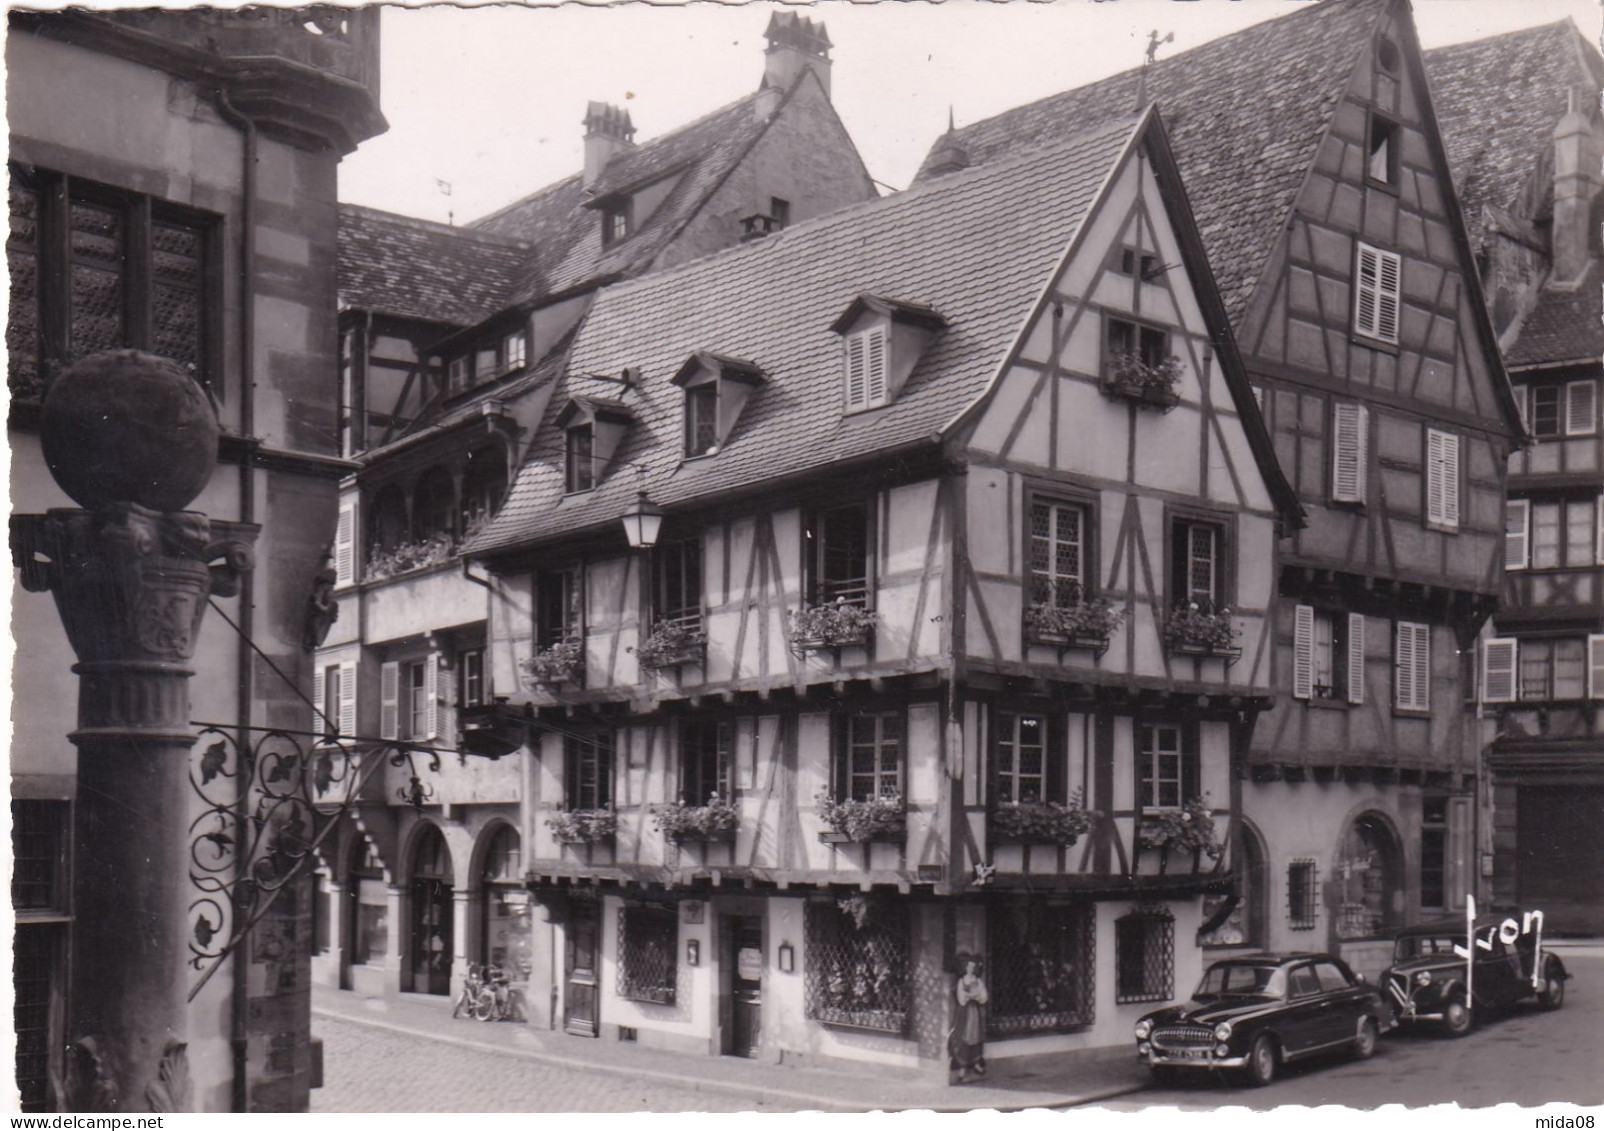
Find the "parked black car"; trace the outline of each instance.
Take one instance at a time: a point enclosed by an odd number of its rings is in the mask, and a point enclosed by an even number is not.
[[[1288,953],[1245,956],[1212,963],[1189,1002],[1149,1013],[1134,1027],[1138,1053],[1159,1080],[1180,1072],[1241,1070],[1254,1085],[1270,1084],[1282,1064],[1330,1050],[1349,1047],[1361,1059],[1374,1054],[1380,1034],[1392,1026],[1392,1016],[1379,991],[1359,978],[1342,961],[1325,953]]]
[[[1536,933],[1520,934],[1512,944],[1506,943],[1499,929],[1505,918],[1496,915],[1477,918],[1475,926],[1474,966],[1467,995],[1467,961],[1453,951],[1455,946],[1466,947],[1467,939],[1464,920],[1435,922],[1406,929],[1396,936],[1393,963],[1383,976],[1383,984],[1398,1023],[1438,1023],[1449,1035],[1462,1036],[1472,1028],[1476,1009],[1508,1008],[1524,998],[1533,998],[1545,1009],[1558,1009],[1563,1002],[1568,974],[1559,956],[1543,950],[1542,975],[1534,986],[1532,972],[1538,949]]]

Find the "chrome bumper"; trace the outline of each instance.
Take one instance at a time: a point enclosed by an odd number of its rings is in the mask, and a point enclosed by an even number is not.
[[[1139,1059],[1145,1060],[1150,1067],[1173,1067],[1199,1069],[1232,1069],[1245,1067],[1248,1063],[1248,1056],[1220,1058],[1212,1055],[1206,1058],[1176,1057],[1168,1056],[1155,1050],[1145,1055],[1138,1053]]]

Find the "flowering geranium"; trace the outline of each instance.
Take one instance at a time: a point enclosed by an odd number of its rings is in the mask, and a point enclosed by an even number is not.
[[[816,798],[821,819],[837,834],[858,843],[878,838],[901,836],[905,830],[905,804],[900,794],[889,790],[876,797],[862,800],[852,799],[836,800],[827,789],[820,791]]]
[[[572,681],[583,667],[583,646],[579,640],[564,640],[547,648],[537,650],[533,656],[520,661],[519,665],[528,684],[548,686]]]
[[[1114,607],[1105,599],[1097,598],[1065,606],[1044,602],[1031,605],[1025,612],[1025,624],[1028,632],[1034,637],[1096,638],[1105,640],[1122,623],[1125,611]]]
[[[657,620],[648,636],[634,649],[640,665],[647,668],[666,667],[698,658],[707,645],[707,634],[697,625],[673,621]]]
[[[1225,651],[1233,648],[1236,634],[1230,606],[1222,606],[1217,612],[1192,601],[1171,611],[1164,628],[1166,643],[1171,647],[1200,647],[1215,651]]]
[[[1168,809],[1145,815],[1139,834],[1139,842],[1143,848],[1172,849],[1184,851],[1201,851],[1216,860],[1223,852],[1217,838],[1214,818],[1205,801],[1199,797],[1188,800],[1180,809]]]
[[[448,532],[438,532],[424,538],[405,542],[388,549],[371,549],[366,556],[364,580],[374,582],[447,560],[457,551],[457,540]]]
[[[1084,806],[1084,791],[1078,789],[1067,804],[1029,799],[1016,802],[1003,802],[994,807],[990,816],[990,825],[994,840],[1023,841],[1068,845],[1074,844],[1079,836],[1090,831],[1096,816]]]
[[[546,820],[546,825],[553,830],[556,839],[564,843],[595,843],[613,838],[617,830],[617,815],[607,806],[597,809],[560,810]]]
[[[682,800],[653,807],[651,811],[655,827],[671,841],[716,839],[734,831],[739,823],[739,812],[733,800],[724,798],[715,792],[711,794],[705,805],[689,805]]]
[[[791,611],[789,615],[792,644],[798,648],[823,647],[862,644],[878,618],[878,613],[850,603],[842,596],[834,602]]]
[[[1136,396],[1157,403],[1166,404],[1174,402],[1181,374],[1181,364],[1178,358],[1172,355],[1153,363],[1146,362],[1136,350],[1117,350],[1110,355],[1110,386],[1117,392]]]

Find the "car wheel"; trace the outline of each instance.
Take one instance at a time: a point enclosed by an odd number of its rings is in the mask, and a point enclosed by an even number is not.
[[[1565,994],[1565,981],[1551,965],[1545,975],[1545,982],[1544,989],[1538,993],[1537,998],[1540,1007],[1546,1010],[1555,1010],[1560,1008],[1563,1003]]]
[[[1473,1025],[1473,1016],[1462,998],[1455,998],[1445,1003],[1443,1011],[1443,1027],[1447,1034],[1453,1037],[1461,1037],[1469,1033]]]
[[[488,1022],[495,1013],[495,1000],[494,993],[491,989],[487,988],[480,992],[474,1006],[474,1017],[481,1022]]]
[[[1260,1034],[1255,1040],[1250,1051],[1246,1070],[1249,1083],[1256,1087],[1266,1086],[1274,1080],[1277,1071],[1278,1055],[1274,1041],[1267,1035]]]
[[[1365,1016],[1360,1019],[1354,1044],[1354,1051],[1357,1059],[1368,1059],[1375,1054],[1379,1040],[1379,1031],[1376,1021],[1371,1016]]]

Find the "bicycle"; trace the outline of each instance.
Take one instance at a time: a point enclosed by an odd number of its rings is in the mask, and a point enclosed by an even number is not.
[[[454,1020],[464,1013],[471,1017],[476,1016],[477,1000],[485,986],[482,976],[482,967],[477,964],[469,963],[468,973],[453,1009],[452,1016]]]
[[[511,984],[511,979],[501,967],[491,965],[483,968],[483,979],[474,1001],[473,1017],[482,1022],[494,1020],[518,1019],[519,1014],[517,1004],[518,992]]]

